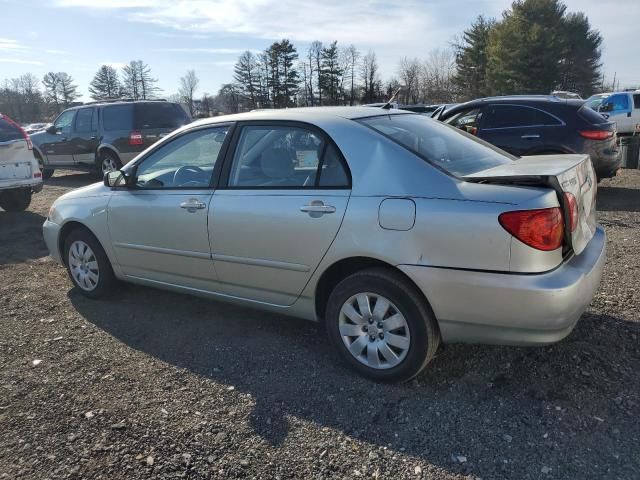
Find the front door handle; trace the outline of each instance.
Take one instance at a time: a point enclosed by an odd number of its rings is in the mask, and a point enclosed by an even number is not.
[[[526,134],[521,136],[522,139],[538,139],[540,138],[540,134]]]
[[[184,202],[180,204],[180,207],[187,210],[188,212],[193,213],[197,210],[206,208],[206,204],[196,199],[188,199],[190,200]]]
[[[96,140],[97,138],[97,136],[90,136],[89,139],[92,140]]]
[[[309,213],[310,216],[314,217],[318,217],[327,214],[335,213],[336,209],[334,206],[329,205],[325,205],[322,201],[318,200],[314,200],[307,205],[301,207],[300,210],[302,212]]]

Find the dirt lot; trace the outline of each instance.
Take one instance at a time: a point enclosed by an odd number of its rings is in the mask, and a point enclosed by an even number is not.
[[[600,184],[599,219],[609,234],[609,258],[601,290],[571,336],[555,346],[533,349],[448,345],[417,380],[402,386],[377,385],[357,377],[334,359],[323,331],[314,324],[136,286],[124,285],[116,301],[88,301],[71,289],[65,271],[48,259],[40,228],[50,204],[59,194],[92,181],[87,174],[55,176],[35,199],[30,212],[15,215],[0,211],[0,478],[16,479],[261,478],[317,478],[552,479],[638,479],[640,472],[640,171],[628,172]]]

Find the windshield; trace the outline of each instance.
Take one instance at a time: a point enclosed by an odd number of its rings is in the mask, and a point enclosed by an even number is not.
[[[512,162],[516,158],[470,135],[444,124],[421,115],[411,114],[388,115],[365,118],[358,121],[374,129],[435,165],[455,176],[464,176],[500,165]]]

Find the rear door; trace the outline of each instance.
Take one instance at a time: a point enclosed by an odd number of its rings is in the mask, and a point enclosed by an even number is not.
[[[88,164],[93,165],[95,161],[95,155],[98,145],[97,122],[97,110],[94,106],[77,110],[72,137],[74,164]]]
[[[72,165],[74,161],[74,149],[71,140],[76,112],[76,110],[69,110],[60,114],[54,122],[55,134],[47,134],[47,138],[42,145],[42,149],[48,160],[48,164],[52,166],[59,165]]]
[[[494,104],[485,106],[478,136],[484,140],[516,156],[522,156],[539,150],[543,143],[544,130],[538,119],[537,109],[522,105],[500,104]]]
[[[244,124],[234,136],[235,150],[226,165],[221,185],[214,194],[209,215],[209,232],[215,268],[226,294],[237,297],[279,305],[290,305],[296,300],[336,236],[346,210],[350,194],[350,178],[346,164],[337,148],[324,133],[304,124],[288,123]]]

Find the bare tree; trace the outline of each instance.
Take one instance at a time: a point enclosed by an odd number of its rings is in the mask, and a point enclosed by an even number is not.
[[[186,104],[189,110],[190,115],[193,117],[195,113],[194,102],[194,96],[199,84],[199,80],[196,74],[195,70],[188,70],[185,76],[181,77],[180,80],[179,94],[182,98],[182,102]]]
[[[343,52],[344,70],[344,79],[350,82],[349,106],[353,106],[355,101],[355,86],[356,68],[360,55],[360,53],[352,43],[350,46],[346,47]]]
[[[313,75],[315,70],[317,83],[318,101],[318,105],[322,105],[322,93],[321,68],[323,44],[319,41],[315,41],[310,44],[308,52],[308,58],[310,69],[309,76],[310,74],[310,84],[313,85]],[[314,98],[312,90],[311,92],[311,99],[312,107],[314,104]]]
[[[370,50],[363,58],[360,72],[363,83],[363,96],[362,98],[364,103],[371,103],[380,97],[381,83],[376,55],[374,51]]]
[[[420,79],[421,67],[419,60],[417,58],[411,59],[405,57],[401,59],[398,69],[399,81],[402,86],[399,100],[403,103],[410,104],[415,104],[421,101]]]
[[[456,96],[456,90],[454,81],[454,77],[456,72],[455,55],[452,50],[447,50],[436,49],[431,51],[422,66],[421,84],[423,101],[431,103],[449,103],[455,100]]]

